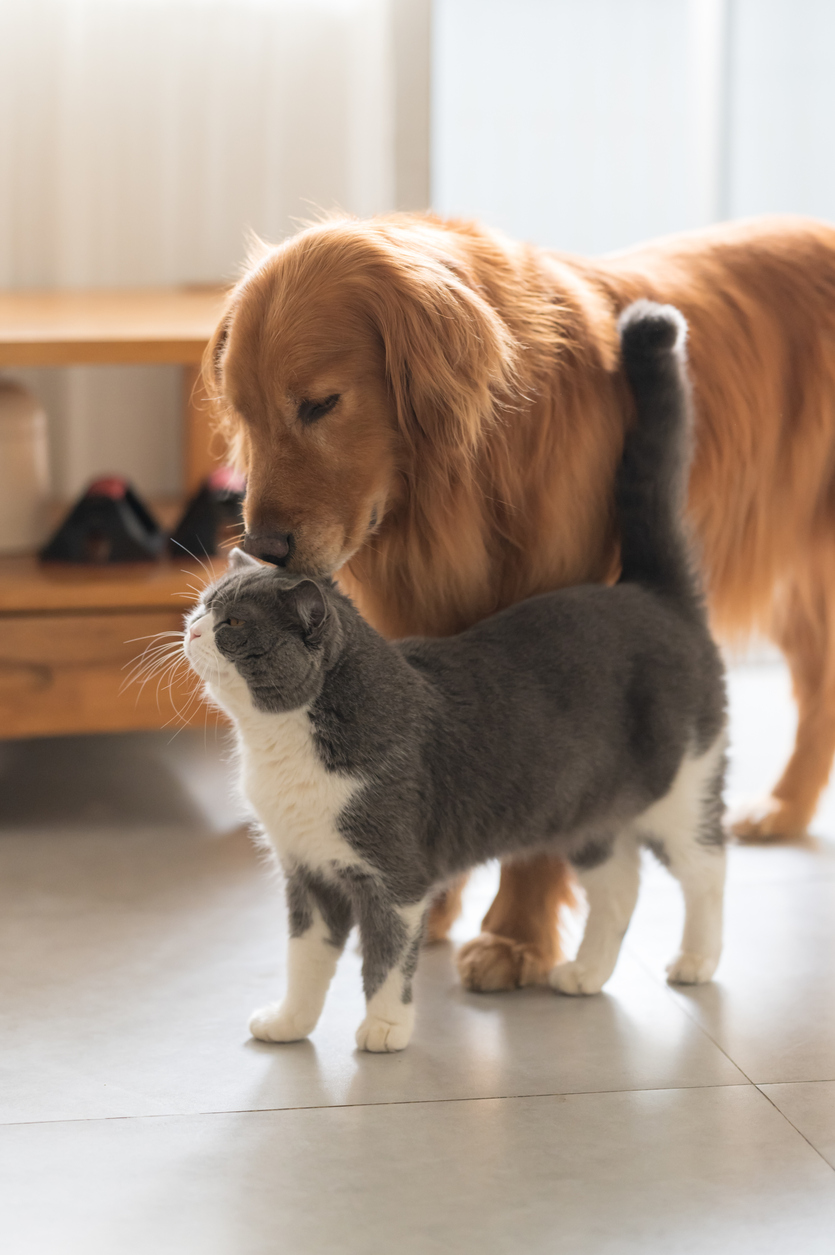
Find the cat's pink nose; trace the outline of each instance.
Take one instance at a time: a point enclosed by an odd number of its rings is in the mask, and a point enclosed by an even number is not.
[[[200,637],[201,633],[194,627],[190,629],[189,640],[192,640],[196,638]]]

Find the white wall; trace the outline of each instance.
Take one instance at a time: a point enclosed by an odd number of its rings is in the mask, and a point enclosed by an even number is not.
[[[600,251],[626,245],[644,236],[704,223],[714,215],[718,193],[714,173],[720,139],[714,102],[721,78],[722,5],[711,0],[510,0],[437,0],[435,9],[433,119],[433,201],[441,212],[480,216],[515,235],[574,251]]]
[[[835,4],[832,0],[435,0],[432,200],[440,212],[482,217],[514,235],[568,250],[602,253],[656,235],[722,219],[775,210],[806,212],[835,219],[835,168],[832,133],[835,114]]]
[[[729,182],[729,211],[733,217],[763,212],[801,212],[835,221],[835,0],[734,0],[730,28],[733,71],[730,96]]]

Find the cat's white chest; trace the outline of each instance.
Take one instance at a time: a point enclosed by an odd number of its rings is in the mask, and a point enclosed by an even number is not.
[[[313,742],[312,729],[306,708],[280,715],[260,715],[240,728],[242,779],[243,792],[283,863],[300,863],[325,872],[340,867],[361,865],[364,861],[340,834],[337,824],[338,817],[361,786],[360,780],[325,770]]]

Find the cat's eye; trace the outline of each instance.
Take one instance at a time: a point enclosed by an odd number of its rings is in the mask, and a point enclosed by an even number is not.
[[[340,400],[340,394],[333,394],[321,401],[317,401],[310,399],[305,399],[299,402],[298,409],[298,418],[308,426],[332,411]]]
[[[245,621],[241,619],[233,617],[230,617],[223,621],[224,623],[233,627],[240,627],[245,626]]]

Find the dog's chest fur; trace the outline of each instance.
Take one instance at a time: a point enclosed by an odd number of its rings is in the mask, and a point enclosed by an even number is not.
[[[244,794],[262,825],[269,840],[285,867],[301,865],[327,873],[347,867],[364,866],[364,861],[340,833],[337,819],[363,784],[360,780],[326,769],[316,749],[307,707],[280,715],[257,714],[240,725],[241,783]]]

